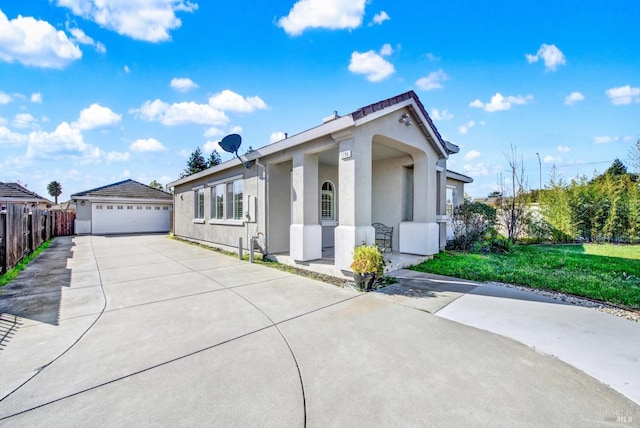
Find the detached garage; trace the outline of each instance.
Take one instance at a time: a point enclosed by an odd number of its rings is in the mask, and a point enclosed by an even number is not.
[[[141,183],[130,179],[123,181],[70,195],[76,204],[77,210],[75,229],[77,234],[93,234],[97,235],[163,232],[169,232],[173,207],[173,196],[163,191],[155,189]]]

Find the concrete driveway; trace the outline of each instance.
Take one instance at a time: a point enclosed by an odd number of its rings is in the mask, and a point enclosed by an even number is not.
[[[637,426],[640,421],[640,405],[570,365],[513,340],[402,305],[381,294],[361,294],[258,265],[254,265],[157,235],[137,236],[59,238],[8,287],[0,298],[0,426],[297,426]]]

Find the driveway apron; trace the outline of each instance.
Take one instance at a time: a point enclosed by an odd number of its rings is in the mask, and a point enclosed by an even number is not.
[[[0,426],[198,426],[479,426],[596,426],[614,423],[632,427],[640,421],[640,406],[582,371],[511,339],[445,319],[376,295],[362,294],[237,259],[158,235],[59,238],[6,288],[0,298],[0,313],[6,331],[0,347]]]

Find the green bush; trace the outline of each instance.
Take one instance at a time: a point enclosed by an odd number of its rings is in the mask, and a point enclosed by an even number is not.
[[[446,249],[451,250],[470,251],[480,242],[486,238],[487,234],[491,233],[496,223],[496,210],[488,205],[478,202],[472,202],[467,201],[453,210],[452,222],[454,237],[447,242]]]

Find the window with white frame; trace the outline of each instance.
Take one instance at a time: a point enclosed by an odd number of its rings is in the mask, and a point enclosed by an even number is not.
[[[204,204],[204,200],[205,196],[204,187],[199,189],[195,190],[195,196],[194,219],[205,219]]]
[[[333,184],[329,181],[325,181],[322,185],[321,192],[321,221],[335,221],[335,193]]]
[[[211,222],[228,221],[243,221],[244,215],[244,207],[243,178],[234,177],[227,180],[208,184],[211,190]]]
[[[211,207],[212,211],[211,215],[211,219],[220,220],[224,220],[224,184],[217,184],[211,188]]]

